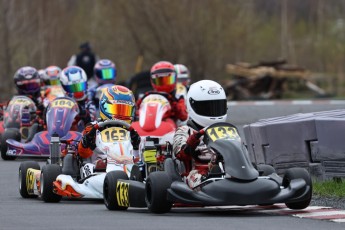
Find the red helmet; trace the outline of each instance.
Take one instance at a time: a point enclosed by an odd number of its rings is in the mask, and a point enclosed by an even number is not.
[[[160,61],[152,66],[151,71],[151,82],[152,86],[156,91],[170,93],[175,89],[176,85],[176,72],[173,64],[169,62],[165,61]]]

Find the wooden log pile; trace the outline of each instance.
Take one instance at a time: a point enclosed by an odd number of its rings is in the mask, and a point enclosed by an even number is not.
[[[228,100],[239,100],[262,99],[278,99],[282,98],[284,92],[287,88],[286,84],[288,80],[294,79],[303,84],[308,89],[313,91],[317,94],[322,95],[326,93],[323,90],[312,83],[310,79],[311,73],[310,71],[300,67],[287,65],[286,60],[278,60],[280,61],[262,62],[255,64],[246,63],[226,64],[226,72],[231,75],[232,79],[224,83],[228,96]]]

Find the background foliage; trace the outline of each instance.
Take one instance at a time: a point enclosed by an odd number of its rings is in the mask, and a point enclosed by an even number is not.
[[[186,64],[191,70],[193,80],[208,78],[220,81],[228,77],[225,71],[225,64],[243,61],[254,63],[265,60],[275,60],[279,58],[286,58],[290,64],[302,66],[318,73],[316,80],[329,91],[340,96],[344,94],[345,32],[345,0],[219,0],[104,0],[0,0],[0,81],[1,99],[9,98],[13,91],[12,75],[21,66],[30,65],[39,69],[51,65],[58,65],[63,68],[72,54],[77,52],[79,44],[88,40],[101,58],[109,58],[117,64],[119,80],[124,80],[135,73],[138,57],[143,56],[142,69],[149,69],[155,61],[162,60]]]

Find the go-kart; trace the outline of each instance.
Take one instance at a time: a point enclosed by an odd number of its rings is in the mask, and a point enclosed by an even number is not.
[[[253,165],[249,159],[247,150],[238,134],[237,128],[228,123],[216,123],[199,131],[199,136],[204,135],[203,141],[212,155],[212,168],[196,187],[190,187],[183,179],[175,161],[172,159],[166,159],[164,163],[164,171],[152,172],[146,180],[145,191],[138,194],[134,192],[138,182],[119,177],[112,180],[116,182],[116,186],[121,188],[126,185],[127,189],[120,189],[116,191],[116,196],[125,197],[127,202],[120,199],[115,200],[117,207],[124,208],[131,206],[136,207],[136,201],[138,196],[145,196],[145,201],[148,208],[151,212],[158,213],[163,213],[167,212],[175,205],[217,206],[232,205],[267,205],[277,203],[285,203],[288,208],[293,209],[304,209],[309,205],[312,195],[312,182],[309,174],[305,169],[299,168],[292,168],[287,170],[282,178],[275,173],[273,168],[268,165],[258,166],[258,171]]]
[[[144,97],[140,105],[139,112],[139,121],[132,122],[132,127],[136,130],[141,137],[147,137],[158,138],[160,143],[165,143],[168,141],[172,143],[174,134],[177,126],[173,120],[169,118],[164,118],[165,115],[171,112],[171,107],[169,102],[167,98],[169,95],[165,93],[159,92],[153,92]]]
[[[20,193],[22,197],[27,198],[41,196],[43,201],[48,202],[59,202],[62,197],[75,198],[103,199],[103,184],[106,173],[113,170],[120,170],[129,176],[134,163],[133,150],[130,139],[130,135],[128,130],[129,124],[123,121],[117,120],[108,120],[103,122],[99,122],[91,132],[96,132],[96,150],[100,159],[96,159],[95,164],[87,162],[80,158],[77,152],[77,148],[78,142],[74,140],[61,140],[57,137],[53,137],[50,150],[51,154],[49,164],[44,165],[41,170],[36,162],[23,162],[20,166],[19,170],[20,184]],[[59,146],[61,143],[66,144],[62,154]],[[104,130],[99,131],[100,127]]]
[[[71,131],[72,124],[75,118],[79,113],[79,108],[76,102],[72,99],[68,97],[58,97],[53,100],[49,106],[46,114],[46,118],[47,130],[45,131],[37,132],[37,124],[34,124],[31,128],[29,134],[31,141],[27,143],[23,143],[14,138],[6,141],[7,145],[7,149],[6,154],[7,157],[30,157],[49,158],[49,146],[51,139],[52,135],[55,134],[63,140],[67,140],[71,139],[76,140],[80,140],[81,136],[82,136],[80,132],[75,131]]]
[[[35,104],[29,97],[25,96],[13,96],[3,113],[3,119],[0,123],[1,149],[1,156],[3,160],[13,160],[17,157],[10,155],[6,155],[7,149],[7,145],[6,140],[13,139],[19,142],[25,142],[28,138],[28,134],[30,129],[33,125],[36,118],[36,113],[37,109]]]

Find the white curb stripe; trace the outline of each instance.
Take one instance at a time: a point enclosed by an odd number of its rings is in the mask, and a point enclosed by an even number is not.
[[[345,100],[285,100],[277,101],[279,100],[274,100],[272,101],[228,101],[227,105],[230,106],[264,106],[281,105],[285,105],[283,104],[290,105],[304,105],[321,104],[340,105],[345,105]]]
[[[330,221],[341,223],[345,223],[345,219],[333,219],[331,220]]]
[[[301,214],[294,214],[293,216],[299,217],[302,218],[315,217],[320,216],[324,216],[341,215],[345,215],[345,211],[326,211],[324,212],[307,213]]]

